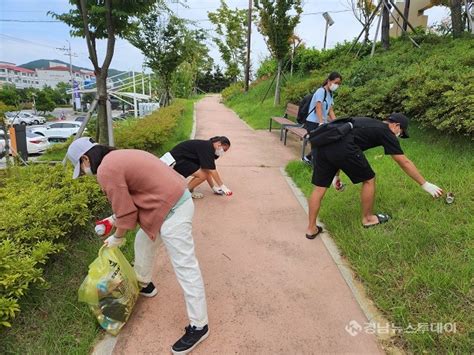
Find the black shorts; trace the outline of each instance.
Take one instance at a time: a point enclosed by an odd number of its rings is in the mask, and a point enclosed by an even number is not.
[[[324,187],[329,187],[337,171],[342,170],[350,179],[355,184],[375,178],[375,174],[361,149],[353,141],[352,135],[348,135],[340,141],[318,148],[317,153],[313,151],[313,164],[314,166],[312,179],[312,183],[317,186]]]
[[[186,178],[194,173],[200,169],[199,165],[193,162],[185,160],[180,160],[182,161],[177,161],[173,168],[176,171],[184,177]]]

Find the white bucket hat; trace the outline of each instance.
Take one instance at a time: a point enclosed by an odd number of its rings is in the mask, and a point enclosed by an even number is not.
[[[93,147],[98,144],[93,142],[90,137],[82,137],[72,142],[68,149],[67,153],[67,157],[71,162],[74,166],[73,179],[76,179],[80,174],[80,158]]]

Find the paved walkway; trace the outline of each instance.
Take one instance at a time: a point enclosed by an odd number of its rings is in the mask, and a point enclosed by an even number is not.
[[[197,347],[193,354],[256,354],[383,353],[374,336],[363,333],[353,337],[346,332],[345,327],[352,319],[363,325],[366,319],[320,238],[311,241],[305,238],[306,215],[281,173],[280,168],[295,157],[292,151],[281,144],[276,134],[252,130],[230,110],[220,103],[217,96],[202,99],[197,105],[197,137],[206,139],[215,135],[227,135],[233,146],[217,164],[225,184],[235,193],[230,197],[213,196],[207,185],[198,189],[205,194],[205,198],[196,202],[196,213],[194,219],[194,239],[206,286],[210,323],[210,337]],[[183,328],[188,324],[183,298],[164,248],[159,248],[154,279],[159,291],[158,296],[152,299],[140,299],[130,320],[119,336],[114,354],[168,354],[172,343],[183,334]]]

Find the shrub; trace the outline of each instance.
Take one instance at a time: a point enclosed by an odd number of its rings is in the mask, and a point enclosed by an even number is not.
[[[439,38],[433,39],[431,35],[422,35],[423,45],[421,49],[416,49],[407,40],[399,39],[392,42],[391,50],[378,53],[373,57],[367,57],[367,48],[363,48],[359,54],[359,58],[347,54],[350,44],[344,43],[331,50],[319,53],[319,61],[310,78],[289,82],[283,90],[287,102],[298,103],[304,95],[316,89],[328,73],[334,70],[341,72],[343,79],[343,84],[335,95],[335,111],[337,116],[354,115],[362,115],[381,118],[394,111],[402,111],[409,117],[420,122],[427,127],[433,127],[444,132],[457,133],[474,137],[474,119],[472,115],[474,105],[473,88],[474,44],[471,39],[459,39],[455,40]]]
[[[224,101],[228,100],[244,91],[244,86],[243,82],[237,82],[232,84],[226,88],[221,92],[222,98],[223,96]]]
[[[130,120],[123,124],[118,125],[114,131],[115,137],[115,143],[118,148],[131,149],[138,149],[150,151],[156,151],[166,142],[172,132],[175,128],[177,123],[177,119],[181,116],[184,110],[184,100],[175,100],[172,105],[161,108],[143,119]]]
[[[256,74],[258,79],[259,78],[260,78],[268,76],[272,76],[276,73],[277,67],[277,65],[276,60],[270,57],[266,59],[261,62]]]
[[[0,325],[9,326],[11,321],[20,309],[18,301],[27,291],[32,283],[45,282],[42,278],[43,266],[49,257],[63,249],[63,243],[69,235],[85,233],[86,226],[93,216],[97,216],[104,211],[107,205],[106,200],[95,181],[89,179],[71,180],[71,170],[66,170],[61,166],[30,166],[23,168],[14,168],[3,178],[0,193],[0,257],[1,261],[0,266]]]

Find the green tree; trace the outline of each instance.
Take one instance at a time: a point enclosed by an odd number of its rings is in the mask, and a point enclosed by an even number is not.
[[[283,67],[283,63],[290,51],[290,40],[294,33],[294,29],[299,22],[302,9],[301,4],[301,0],[254,0],[255,7],[257,8],[259,16],[258,28],[264,37],[270,52],[277,62],[277,74],[274,103],[275,106],[280,104],[281,75]]]
[[[55,104],[56,105],[62,104],[63,103],[63,99],[60,92],[58,90],[51,88],[53,87],[47,86],[45,85],[41,91],[45,93],[47,97],[49,97]]]
[[[138,21],[137,17],[152,10],[162,0],[68,0],[74,8],[67,13],[59,14],[51,11],[49,14],[70,26],[72,36],[85,38],[87,45],[90,59],[93,65],[96,79],[98,101],[98,130],[97,135],[100,143],[108,143],[107,114],[107,109],[106,104],[108,96],[106,82],[108,74],[108,70],[113,57],[116,37],[124,38],[129,32],[138,26]],[[100,66],[99,61],[97,51],[97,40],[107,39],[105,58]]]
[[[353,12],[354,16],[357,20],[364,28],[364,43],[367,43],[369,40],[369,31],[370,29],[368,25],[371,16],[376,7],[374,0],[347,0]]]
[[[54,90],[56,92],[56,96],[58,100],[57,104],[67,104],[68,102],[71,97],[72,96],[66,92],[71,89],[71,85],[68,83],[63,82],[59,82]]]
[[[246,59],[247,16],[247,10],[243,9],[230,9],[225,2],[221,0],[221,7],[214,12],[209,12],[208,17],[212,24],[216,26],[215,31],[218,36],[212,37],[220,52],[222,59],[227,66],[225,74],[234,81],[242,78],[242,74],[245,67]]]
[[[53,111],[56,107],[56,105],[53,99],[49,94],[47,90],[42,90],[36,94],[36,109],[44,114],[47,112],[49,112]]]
[[[162,16],[158,8],[154,11],[141,17],[139,26],[131,33],[127,37],[131,44],[140,49],[146,58],[146,65],[155,72],[160,80],[159,83],[163,90],[163,97],[162,104],[165,106],[169,104],[171,99],[171,92],[173,81],[173,76],[181,64],[192,57],[195,53],[193,52],[197,47],[196,43],[201,40],[201,35],[195,31],[191,30],[186,27],[186,21],[173,15],[169,16]]]
[[[19,93],[15,86],[13,85],[4,85],[1,87],[0,94],[0,101],[7,105],[14,106],[18,106],[20,102],[21,98]]]

